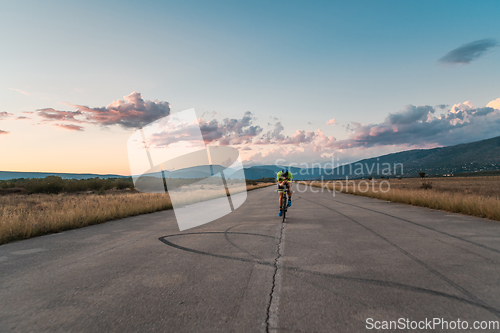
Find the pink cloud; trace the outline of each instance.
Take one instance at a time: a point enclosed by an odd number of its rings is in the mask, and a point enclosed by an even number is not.
[[[216,142],[222,145],[231,145],[248,144],[252,143],[253,139],[263,131],[262,127],[252,124],[253,113],[246,111],[241,119],[235,119],[225,118],[224,120],[220,121],[213,119],[208,122],[201,118],[198,120],[205,143]]]
[[[81,105],[72,105],[86,118],[86,122],[94,124],[106,125],[119,125],[126,128],[140,128],[160,118],[170,114],[170,106],[169,102],[144,100],[139,92],[133,92],[125,97],[124,95],[124,100],[118,100],[114,101],[105,107],[93,108]]]
[[[310,143],[314,140],[316,136],[316,132],[310,131],[306,132],[305,130],[297,130],[295,134],[290,137],[286,137],[285,139],[279,141],[280,144],[287,144],[298,145],[306,143]]]
[[[10,113],[3,111],[5,112],[0,112],[0,120],[4,119],[8,117],[9,117],[14,115]]]
[[[27,92],[23,91],[19,89],[11,88],[8,89],[14,91],[15,91],[25,95],[29,95],[27,96],[31,95]]]
[[[73,111],[59,111],[52,108],[45,108],[47,109],[43,109],[37,110],[37,115],[44,119],[46,121],[65,121],[82,122],[79,120],[75,119],[75,116],[79,116],[83,113],[79,111],[71,112]]]
[[[337,149],[358,148],[364,148],[378,146],[405,145],[411,147],[422,147],[430,144],[435,146],[456,144],[462,142],[469,142],[499,135],[500,111],[491,107],[476,108],[470,101],[455,104],[447,114],[438,117],[434,115],[436,110],[430,105],[418,106],[408,105],[402,111],[395,113],[390,113],[383,122],[376,124],[366,124],[352,123],[350,139],[337,141],[335,145]]]
[[[119,125],[126,128],[140,128],[160,118],[170,114],[170,105],[168,102],[143,100],[141,94],[137,92],[124,96],[124,100],[118,100],[114,101],[105,107],[91,107],[80,105],[66,104],[78,109],[75,111],[62,111],[51,108],[42,109],[37,111],[37,115],[47,121],[63,121],[92,124],[105,126],[114,125]]]
[[[53,124],[52,126],[60,127],[68,130],[79,131],[83,131],[83,127],[77,125],[67,124]]]
[[[332,118],[333,119],[331,119],[327,121],[326,122],[327,125],[334,125],[336,124],[336,120]]]

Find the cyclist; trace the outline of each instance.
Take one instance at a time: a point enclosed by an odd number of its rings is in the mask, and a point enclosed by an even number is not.
[[[278,189],[279,195],[279,208],[280,206],[279,216],[282,216],[282,212],[281,209],[283,194],[285,190],[285,188],[287,189],[288,199],[288,207],[292,206],[291,205],[291,198],[292,194],[291,187],[293,176],[291,172],[290,172],[285,168],[277,173]]]

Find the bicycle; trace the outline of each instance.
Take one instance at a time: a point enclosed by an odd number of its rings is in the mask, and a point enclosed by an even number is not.
[[[286,214],[288,207],[288,198],[287,194],[288,186],[290,186],[290,184],[288,182],[284,187],[282,201],[280,209],[281,213],[282,213],[283,223],[285,223]],[[280,193],[279,190],[276,192]]]
[[[285,223],[286,214],[288,206],[287,194],[286,190],[283,194],[281,209],[282,213],[283,223]]]

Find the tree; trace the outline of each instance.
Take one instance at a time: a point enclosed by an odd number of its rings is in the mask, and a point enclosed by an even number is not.
[[[424,172],[420,172],[418,173],[421,178],[424,178],[426,175],[426,173]]]

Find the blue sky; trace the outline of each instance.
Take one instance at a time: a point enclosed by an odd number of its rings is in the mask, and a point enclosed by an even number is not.
[[[359,126],[375,126],[378,131],[390,113],[409,112],[407,106],[448,105],[442,112],[447,113],[453,105],[469,101],[475,111],[500,97],[500,48],[494,45],[469,63],[454,64],[439,62],[447,53],[467,43],[488,39],[494,43],[500,39],[500,2],[496,1],[338,1],[224,1],[142,2],[84,1],[17,1],[3,4],[0,20],[0,40],[3,46],[0,56],[0,112],[11,113],[11,118],[0,121],[0,130],[8,133],[0,136],[2,147],[9,141],[7,155],[29,155],[31,147],[25,142],[39,141],[40,147],[51,147],[53,157],[68,154],[75,144],[84,152],[85,160],[63,164],[66,172],[126,172],[126,138],[134,129],[115,126],[86,125],[83,131],[72,131],[37,118],[13,121],[23,112],[51,108],[58,111],[76,111],[75,107],[63,103],[99,108],[138,91],[144,100],[169,101],[172,112],[193,108],[208,122],[212,119],[207,112],[216,111],[219,125],[226,118],[242,120],[248,110],[252,115],[252,125],[260,127],[260,136],[274,129],[277,121],[282,125],[281,137],[251,148],[258,156],[247,151],[247,163],[270,162],[287,144],[288,157],[305,161],[321,160],[321,155],[339,153],[339,145],[323,152],[317,142],[315,154],[307,154],[306,143],[290,140],[296,131],[318,131],[339,141],[351,139],[345,127],[354,128],[354,136],[368,129]],[[356,145],[342,152],[347,160],[420,146],[427,147],[451,144],[453,140],[472,141],[482,137],[478,128],[470,128],[468,136],[460,133],[445,139],[441,136],[418,140],[397,140],[394,144]],[[60,167],[47,160],[36,167],[18,156],[15,163],[0,165],[1,170],[50,171]],[[109,149],[116,151],[115,162],[102,161],[106,149],[99,155],[93,155],[95,142],[109,142]],[[482,136],[500,135],[489,128]],[[325,124],[330,119],[336,119],[334,127]]]

